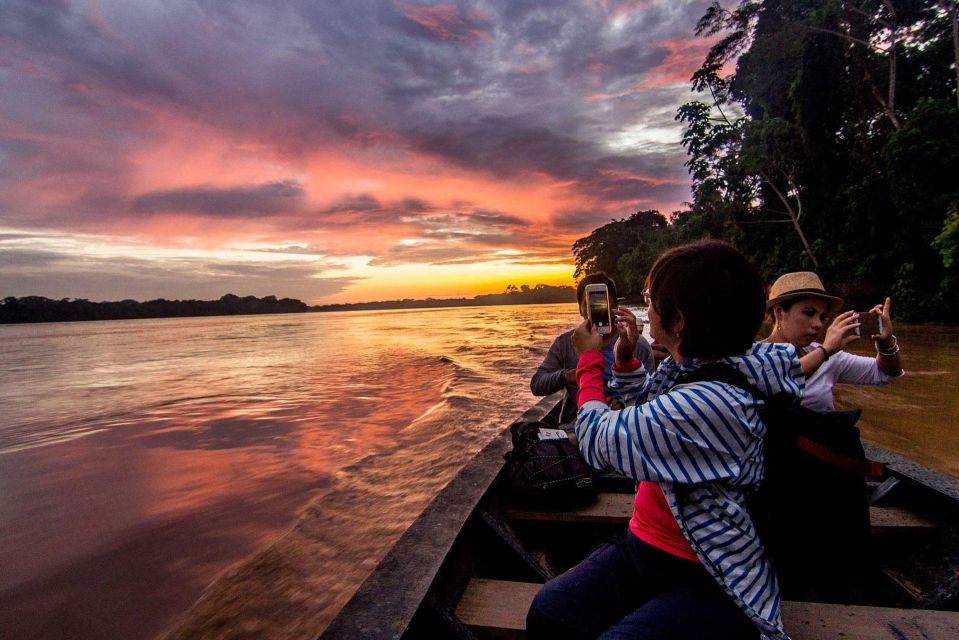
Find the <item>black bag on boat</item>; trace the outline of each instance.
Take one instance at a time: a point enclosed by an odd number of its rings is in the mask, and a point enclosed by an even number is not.
[[[504,456],[507,461],[506,478],[510,499],[517,504],[536,509],[560,509],[577,507],[594,500],[598,492],[593,478],[596,472],[587,464],[577,448],[562,431],[547,423],[536,421],[516,421],[510,427],[513,449]]]
[[[722,363],[710,363],[680,380],[682,384],[699,381],[720,381],[741,388],[766,401],[759,414],[767,428],[765,443],[765,480],[750,498],[748,507],[761,539],[772,560],[785,598],[827,602],[857,602],[867,592],[876,567],[870,539],[869,507],[864,476],[882,476],[882,465],[866,459],[856,423],[861,410],[820,412],[805,408],[788,396],[767,397],[749,383],[739,371]]]

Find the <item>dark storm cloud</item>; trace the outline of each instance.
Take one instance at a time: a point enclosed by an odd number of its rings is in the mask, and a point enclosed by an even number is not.
[[[195,213],[217,217],[243,217],[275,213],[287,213],[297,209],[304,194],[302,187],[294,181],[282,181],[258,185],[228,188],[200,187],[153,192],[140,195],[133,200],[133,209],[138,212],[151,213]]]
[[[409,196],[395,202],[382,202],[368,194],[358,194],[345,197],[320,210],[307,214],[298,220],[298,224],[307,224],[328,227],[398,224],[420,229],[426,233],[435,232],[444,229],[454,229],[471,234],[490,229],[515,229],[528,227],[530,223],[519,216],[498,211],[476,207],[465,201],[446,206],[431,202],[425,198]]]
[[[558,1],[549,3],[502,0],[475,5],[363,1],[330,3],[294,2],[280,6],[264,1],[138,6],[134,3],[102,2],[84,10],[80,5],[25,2],[6,2],[0,21],[0,33],[10,45],[10,63],[40,68],[49,97],[66,97],[72,110],[99,114],[112,102],[111,119],[126,125],[148,124],[151,104],[246,132],[256,130],[280,144],[295,146],[337,136],[362,141],[383,132],[424,140],[425,147],[456,161],[499,160],[510,171],[533,169],[551,152],[578,148],[581,155],[593,155],[602,119],[578,98],[590,92],[586,77],[598,72],[605,88],[638,80],[663,60],[664,51],[654,45],[658,40],[687,35],[704,2],[677,2],[674,7],[643,6],[618,30],[609,29],[614,16],[598,4]],[[504,127],[494,143],[475,149],[465,134],[492,131]],[[536,144],[520,161],[511,159],[513,150],[531,140]],[[444,141],[426,135],[429,125],[439,122]],[[485,126],[474,127],[478,116],[485,116]]]

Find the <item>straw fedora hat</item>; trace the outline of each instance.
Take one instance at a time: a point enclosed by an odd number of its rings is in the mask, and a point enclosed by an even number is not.
[[[780,303],[788,300],[812,296],[826,300],[829,305],[827,313],[832,314],[842,306],[843,300],[838,297],[828,295],[818,276],[813,272],[793,272],[782,275],[774,282],[769,291],[766,306],[767,310]]]

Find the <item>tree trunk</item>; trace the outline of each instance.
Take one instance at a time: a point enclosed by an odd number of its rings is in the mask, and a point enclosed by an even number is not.
[[[956,95],[957,107],[959,107],[959,9],[957,9],[957,0],[945,0],[944,4],[950,18],[952,27],[952,34],[954,49],[954,68],[956,76]]]
[[[890,15],[890,21],[889,25],[890,31],[889,48],[888,52],[889,60],[889,73],[888,96],[886,102],[886,106],[887,112],[896,129],[901,126],[895,113],[896,82],[897,68],[897,48],[899,37],[899,29],[895,10],[891,0],[884,0],[884,4]]]

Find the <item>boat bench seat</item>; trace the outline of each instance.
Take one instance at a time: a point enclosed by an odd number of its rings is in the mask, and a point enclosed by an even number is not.
[[[561,511],[541,511],[517,509],[508,509],[505,514],[509,519],[519,521],[541,521],[598,524],[627,524],[632,515],[634,495],[622,493],[599,493],[595,502],[580,508]],[[934,523],[902,508],[872,506],[869,511],[873,533],[916,533],[933,529]]]
[[[798,602],[782,602],[782,613],[785,629],[793,640],[907,640],[952,640],[959,637],[959,612],[853,606]],[[455,611],[457,618],[468,626],[487,635],[504,638],[525,638],[525,618],[533,598],[542,585],[534,583],[481,579],[474,578],[470,582]]]

